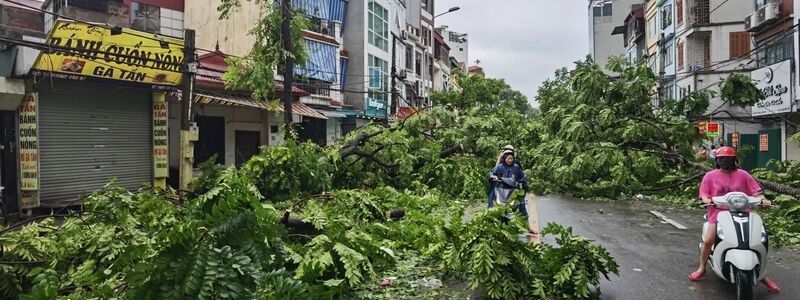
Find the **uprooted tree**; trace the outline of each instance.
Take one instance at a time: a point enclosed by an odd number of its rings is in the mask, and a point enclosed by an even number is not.
[[[668,99],[662,108],[654,108],[652,101],[656,90],[657,79],[648,66],[612,60],[608,67],[620,76],[610,77],[595,63],[588,59],[576,63],[575,69],[570,72],[565,69],[559,71],[540,88],[537,100],[541,105],[542,120],[545,131],[542,138],[543,143],[536,146],[532,154],[534,160],[528,173],[554,185],[554,190],[574,194],[578,196],[615,198],[636,193],[650,193],[660,197],[669,197],[688,206],[696,198],[698,185],[704,173],[712,169],[710,161],[697,159],[693,147],[702,140],[691,120],[707,111],[712,94],[705,90],[693,91],[681,99]],[[777,216],[768,219],[778,236],[787,233],[780,241],[790,243],[800,242],[797,232],[800,228],[799,174],[793,163],[786,163],[777,168],[754,170],[755,177],[784,210],[771,213]],[[721,97],[726,104],[744,106],[751,105],[761,97],[750,78],[735,73],[721,84]]]

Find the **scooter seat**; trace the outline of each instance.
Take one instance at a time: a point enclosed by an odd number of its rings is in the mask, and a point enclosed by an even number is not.
[[[708,214],[704,214],[703,217],[705,220],[708,220]]]

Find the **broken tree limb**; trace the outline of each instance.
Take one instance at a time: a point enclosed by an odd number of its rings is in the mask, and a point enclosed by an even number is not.
[[[463,152],[464,148],[463,144],[458,144],[441,151],[439,154],[439,158],[440,158],[444,159],[457,154]],[[420,169],[430,161],[424,159],[419,160],[414,166],[414,170],[418,170]]]
[[[800,197],[800,188],[793,187],[788,185],[771,181],[755,178],[762,188],[781,194],[793,196]],[[713,169],[704,164],[686,161],[684,158],[688,166],[697,169],[702,170],[707,172]]]
[[[459,153],[463,152],[464,148],[464,144],[457,144],[440,152],[439,155],[440,158],[446,158]]]
[[[656,192],[666,190],[668,189],[677,187],[682,186],[696,180],[704,175],[704,173],[700,173],[692,176],[686,179],[681,181],[667,186],[655,188],[646,189],[642,189],[633,191],[634,192],[641,192],[645,193],[650,192]]]

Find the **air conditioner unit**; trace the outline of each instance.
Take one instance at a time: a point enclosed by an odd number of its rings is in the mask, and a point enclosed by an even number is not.
[[[766,22],[772,21],[778,18],[780,12],[779,3],[771,3],[758,8],[756,15],[756,23],[754,27]]]
[[[403,30],[402,32],[401,30],[401,38],[404,39],[408,39],[408,35],[409,36],[407,31]]]
[[[765,13],[764,17],[765,21],[763,22],[770,22],[776,20],[780,15],[780,8],[779,3],[771,3],[764,6]]]
[[[402,79],[406,78],[407,76],[407,70],[403,69],[401,70],[399,70],[399,72],[398,76]]]
[[[745,30],[748,31],[757,26],[758,25],[754,22],[755,20],[755,13],[751,13],[745,17],[744,22]]]

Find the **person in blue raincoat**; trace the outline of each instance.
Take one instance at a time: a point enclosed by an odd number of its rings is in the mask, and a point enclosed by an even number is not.
[[[490,177],[493,175],[491,170],[489,174],[487,195],[488,197],[488,208],[494,207],[495,199],[495,181]],[[502,164],[503,154],[507,151],[511,151],[512,155],[515,149],[511,144],[505,146],[501,149],[495,166],[492,170],[498,166]],[[525,206],[525,196],[520,196],[517,201],[522,204],[523,215],[527,216],[527,212]],[[520,170],[524,170],[519,161],[515,156],[514,163]],[[529,189],[527,182],[528,181],[524,181],[522,187],[523,190],[527,193]]]
[[[492,170],[489,177],[494,188],[494,197],[490,200],[489,205],[490,209],[495,203],[500,204],[500,203],[507,204],[512,193],[517,189],[524,189],[526,181],[525,175],[519,164],[515,162],[514,152],[511,150],[504,150],[501,156],[501,163],[496,165]],[[522,196],[518,199],[520,203],[515,208],[522,215],[527,218],[528,216],[525,201],[525,197]]]

